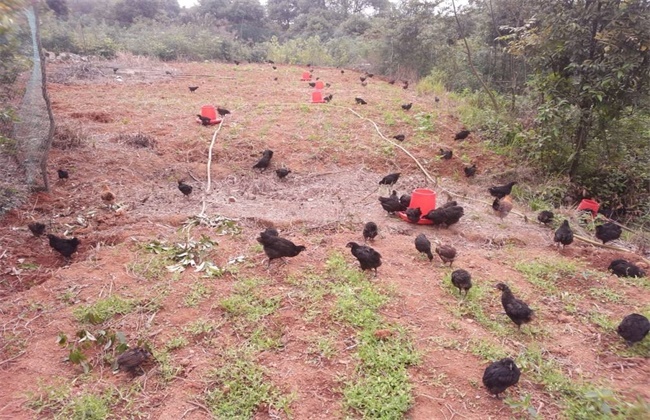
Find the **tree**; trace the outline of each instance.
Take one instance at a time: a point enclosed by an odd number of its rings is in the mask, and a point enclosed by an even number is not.
[[[572,179],[589,172],[589,167],[581,167],[583,155],[593,144],[603,140],[608,129],[614,126],[629,107],[646,104],[650,88],[650,2],[646,0],[576,0],[556,1],[534,0],[535,17],[516,30],[516,39],[510,43],[509,52],[525,57],[536,73],[531,85],[543,99],[537,118],[545,123],[539,127],[549,149],[553,149],[566,163],[564,169]],[[568,156],[558,151],[568,151]]]
[[[287,30],[299,14],[299,5],[297,0],[268,0],[267,5],[267,11],[270,20],[278,24],[283,30]]]
[[[59,19],[67,19],[69,11],[68,6],[66,0],[46,0],[47,5],[55,14]]]

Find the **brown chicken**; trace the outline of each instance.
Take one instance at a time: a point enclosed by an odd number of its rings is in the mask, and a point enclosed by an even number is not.
[[[115,195],[105,183],[102,187],[102,192],[100,198],[101,196],[102,201],[110,207],[115,201],[116,197]]]
[[[503,220],[509,213],[512,210],[513,206],[512,200],[510,196],[506,194],[506,196],[500,199],[496,197],[493,203],[492,207],[496,215]]]
[[[455,248],[449,245],[441,245],[436,247],[435,251],[439,256],[444,263],[449,263],[451,267],[455,258],[457,253]]]

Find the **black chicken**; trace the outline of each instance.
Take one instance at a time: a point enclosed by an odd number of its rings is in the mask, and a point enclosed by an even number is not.
[[[624,317],[624,318],[617,328],[617,333],[624,339],[625,339],[628,346],[632,345],[643,340],[647,336],[650,331],[650,322],[646,316],[634,313]]]
[[[240,61],[236,60],[234,60],[234,63],[238,66],[240,63]]]
[[[278,168],[280,169],[276,169],[276,173],[279,179],[284,179],[287,175],[291,173],[291,170],[290,170],[286,168]]]
[[[393,138],[399,141],[404,141],[405,139],[405,135],[401,134],[400,134],[393,136]]]
[[[392,79],[387,82],[391,85],[394,85],[396,81],[395,79]]]
[[[411,103],[407,103],[409,104],[403,104],[402,103],[401,108],[406,111],[410,110],[413,104]]]
[[[193,188],[191,185],[187,184],[182,180],[178,180],[178,189],[185,195],[183,196],[189,197],[193,190]]]
[[[411,196],[407,194],[404,194],[400,196],[399,200],[402,205],[406,207],[409,207],[411,199]]]
[[[455,248],[449,245],[440,245],[435,248],[435,251],[439,256],[444,263],[448,263],[452,266],[456,256],[457,252]]]
[[[272,69],[275,70],[278,68],[276,66],[272,66]]]
[[[114,73],[115,75],[119,69],[118,67],[113,67],[112,69]]]
[[[78,246],[80,242],[77,238],[73,237],[72,239],[61,238],[56,236],[52,234],[48,234],[49,242],[50,247],[60,253],[66,260],[70,259],[71,255],[77,251]]]
[[[355,97],[356,104],[365,105],[368,103],[363,99],[359,97]]]
[[[397,193],[394,189],[392,193],[389,197],[378,197],[381,204],[382,208],[390,214],[392,214],[399,211],[403,211],[407,210],[408,206],[403,204],[397,196]]]
[[[429,261],[433,261],[433,255],[431,249],[431,244],[425,234],[421,233],[415,239],[415,247],[420,253],[424,253],[428,257]]]
[[[506,196],[506,195],[510,195],[513,187],[513,186],[518,183],[513,181],[505,185],[499,186],[494,186],[489,188],[488,190],[489,192],[492,196],[500,199]]]
[[[117,368],[135,375],[138,368],[151,357],[151,353],[144,348],[136,347],[137,348],[128,349],[117,358]]]
[[[476,173],[477,169],[476,164],[474,164],[471,166],[464,167],[464,173],[466,177],[473,177]]]
[[[463,207],[456,205],[451,205],[447,206],[444,206],[430,211],[427,215],[423,216],[423,218],[433,221],[433,225],[437,225],[444,226],[448,227],[458,222],[463,215],[464,215],[464,211]]]
[[[459,294],[462,296],[464,289],[466,297],[469,290],[472,286],[471,278],[471,274],[467,271],[463,269],[458,269],[453,271],[451,275],[451,281],[453,285],[459,289]]]
[[[392,173],[382,178],[379,182],[380,185],[394,185],[398,180],[401,174],[402,173]]]
[[[378,228],[377,224],[371,221],[372,222],[367,222],[364,227],[363,232],[364,241],[374,241],[374,239],[378,234]]]
[[[231,114],[231,112],[225,108],[217,107],[217,113],[222,117],[227,116],[225,115]]]
[[[550,223],[554,218],[554,214],[550,211],[544,210],[539,213],[537,217],[537,220],[541,223],[546,225]]]
[[[69,178],[69,174],[67,170],[59,169],[57,170],[58,178],[61,179],[67,179]]]
[[[356,257],[360,264],[361,270],[374,270],[376,278],[377,272],[377,268],[381,266],[381,255],[371,247],[360,245],[354,242],[350,242],[345,245],[351,249],[351,253]]]
[[[646,273],[640,268],[634,264],[624,259],[616,259],[611,262],[608,268],[614,274],[619,277],[645,277]]]
[[[439,156],[444,160],[448,160],[452,159],[453,153],[453,151],[452,150],[448,150],[441,148],[440,149]]]
[[[365,82],[366,81],[366,77],[361,76],[360,79],[361,82]]]
[[[412,223],[418,223],[422,214],[421,210],[418,206],[417,208],[409,208],[405,211],[408,221]]]
[[[322,99],[326,102],[329,103],[333,98],[333,94],[330,94],[326,96]]]
[[[270,163],[270,161],[273,155],[273,151],[266,149],[268,150],[264,150],[262,154],[262,158],[253,166],[254,170],[256,168],[261,169],[260,173],[266,170]]]
[[[519,380],[521,372],[512,359],[508,358],[504,358],[491,364],[485,369],[482,380],[483,384],[489,392],[499,398],[499,394],[504,392],[509,387],[517,384]]]
[[[618,225],[612,222],[608,222],[603,224],[595,226],[595,236],[605,244],[607,242],[619,239],[622,233],[622,228]]]
[[[467,138],[470,134],[471,132],[468,130],[463,130],[455,134],[454,140],[463,140]]]
[[[38,222],[28,223],[28,227],[32,234],[37,237],[41,236],[44,232],[46,227],[45,224]]]
[[[520,330],[521,325],[531,321],[534,313],[525,302],[514,297],[514,296],[509,287],[503,283],[498,283],[495,288],[502,291],[501,301],[507,315],[518,327]]]
[[[573,242],[573,232],[569,225],[568,220],[564,220],[561,226],[555,231],[554,238],[554,243],[561,243],[563,248]]]
[[[371,78],[375,75],[372,73],[368,73],[365,75],[369,78]]]
[[[211,118],[203,116],[199,114],[197,114],[197,116],[200,120],[202,125],[205,126],[209,126],[211,123]]]
[[[190,86],[188,87],[190,91],[191,93],[192,91],[192,93],[196,91],[199,87],[200,86]]]
[[[308,85],[313,88],[316,86],[316,82],[309,82]]]
[[[275,229],[270,230],[268,229],[260,233],[257,241],[264,246],[263,247],[265,253],[269,259],[267,267],[271,264],[272,260],[287,257],[294,257],[298,255],[307,248],[303,245],[298,246],[289,240],[284,238],[279,237]]]

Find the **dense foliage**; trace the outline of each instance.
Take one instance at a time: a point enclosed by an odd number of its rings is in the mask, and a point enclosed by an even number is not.
[[[569,195],[575,201],[586,195],[595,197],[611,208],[624,208],[630,215],[650,220],[650,169],[648,116],[650,85],[650,2],[646,0],[474,0],[460,6],[450,0],[402,0],[398,3],[381,0],[268,0],[264,5],[258,0],[200,0],[195,8],[180,8],[175,0],[47,0],[43,6],[43,43],[46,49],[113,58],[121,50],[170,60],[243,60],[345,66],[410,80],[426,77],[420,92],[426,91],[426,84],[438,84],[465,97],[464,123],[482,134],[494,146],[539,168],[539,180],[556,179],[569,180],[545,196],[556,205]],[[571,195],[570,185],[582,193]]]

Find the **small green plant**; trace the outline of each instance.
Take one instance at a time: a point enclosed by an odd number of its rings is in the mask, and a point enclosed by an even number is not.
[[[236,235],[241,233],[241,228],[238,224],[237,220],[228,218],[220,215],[216,215],[211,217],[206,215],[197,215],[189,218],[184,222],[183,227],[184,230],[188,231],[195,226],[206,226],[212,229],[218,235]],[[203,235],[201,241],[205,241]],[[213,242],[212,245],[217,244]]]
[[[537,418],[538,416],[537,410],[535,408],[532,404],[532,399],[530,394],[525,394],[517,400],[510,398],[506,398],[505,402],[508,406],[514,410],[517,410],[523,413],[528,415],[532,418]]]
[[[355,357],[360,361],[354,374],[348,378],[342,378],[344,403],[346,408],[364,418],[400,418],[411,406],[414,399],[407,367],[419,363],[420,357],[407,333],[397,327],[386,324],[379,311],[389,300],[389,296],[383,293],[359,270],[348,265],[340,251],[330,255],[326,262],[327,272],[330,282],[330,291],[335,297],[333,312],[334,317],[343,323],[358,330]]]
[[[189,342],[187,338],[183,336],[178,336],[171,339],[166,343],[165,348],[168,351],[172,351],[177,349],[182,348],[189,344]]]
[[[138,306],[138,301],[130,299],[125,299],[117,295],[113,295],[107,298],[102,299],[91,305],[83,305],[74,309],[73,314],[78,321],[94,324],[100,324],[111,318],[117,314],[126,314],[132,311]]]
[[[159,350],[153,352],[154,357],[158,365],[161,377],[164,382],[169,382],[176,378],[181,371],[183,371],[181,367],[173,363],[172,357],[167,349],[163,350]]]
[[[419,363],[419,356],[412,344],[403,331],[396,331],[392,336],[385,339],[378,339],[369,330],[364,330],[361,334],[357,355],[360,361],[356,374],[345,382],[342,392],[345,405],[350,409],[358,413],[364,418],[401,418],[413,403],[412,387],[406,367]]]
[[[196,281],[190,285],[190,290],[183,300],[185,306],[190,307],[197,307],[201,300],[209,297],[211,292],[209,287],[205,285],[202,281]]]
[[[261,288],[267,281],[257,278],[250,278],[238,281],[234,286],[233,295],[221,300],[220,305],[225,312],[234,320],[235,327],[239,329],[243,329],[254,325],[267,316],[276,311],[279,306],[280,301],[280,297],[275,297],[267,298],[262,295]]]
[[[86,351],[92,348],[99,349],[101,353],[97,359],[101,362],[109,351],[114,351],[118,353],[124,352],[128,347],[126,336],[121,332],[116,332],[108,330],[98,330],[94,332],[84,329],[77,331],[74,341],[69,340],[66,334],[60,332],[57,338],[57,342],[61,347],[65,347],[70,351],[66,360],[71,363],[82,367],[84,373],[88,373],[91,368],[91,362],[88,361],[88,357]]]
[[[204,235],[198,240],[189,239],[184,243],[178,243],[173,245],[169,245],[164,241],[154,241],[146,245],[145,249],[155,254],[164,255],[174,261],[174,263],[166,267],[169,272],[176,273],[180,273],[184,271],[189,267],[194,267],[195,272],[204,272],[206,277],[219,277],[224,274],[225,270],[219,267],[212,262],[206,259],[208,253],[217,243]]]
[[[593,297],[602,302],[610,302],[617,303],[623,301],[623,296],[610,289],[605,287],[601,288],[589,288],[589,294]]]
[[[182,329],[187,332],[188,332],[194,336],[201,336],[209,334],[215,330],[217,326],[214,322],[203,318],[200,318],[195,321],[189,324]]]
[[[223,365],[210,373],[213,382],[205,393],[205,404],[216,418],[251,418],[258,408],[263,404],[283,411],[289,415],[288,407],[290,402],[290,398],[282,394],[267,378],[263,367],[255,363],[251,354],[240,351],[227,353]]]
[[[574,262],[563,259],[555,259],[549,260],[538,258],[533,261],[527,262],[515,262],[514,268],[523,274],[529,282],[549,293],[558,294],[558,283],[562,283],[566,278],[575,276],[578,272],[579,268]]]
[[[330,359],[336,355],[337,351],[335,343],[334,338],[330,336],[319,336],[314,339],[310,345],[308,349],[308,353],[318,357],[318,359],[324,358],[326,359]]]
[[[27,406],[41,417],[51,417],[56,419],[93,420],[101,420],[109,418],[111,412],[111,408],[118,403],[118,398],[113,389],[106,390],[103,394],[98,395],[84,391],[77,395],[72,396],[72,391],[69,385],[64,384],[58,385],[44,385],[40,382],[38,392],[31,392],[27,394]]]

